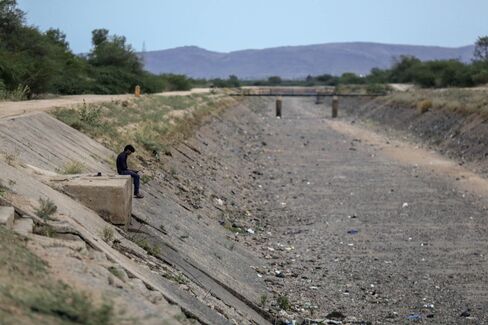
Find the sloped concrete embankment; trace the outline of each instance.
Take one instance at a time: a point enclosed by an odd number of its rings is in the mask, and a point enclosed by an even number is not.
[[[0,120],[0,146],[20,163],[16,168],[3,163],[0,169],[0,178],[4,184],[11,184],[11,203],[19,209],[32,211],[39,197],[48,197],[55,203],[62,218],[72,226],[89,245],[106,254],[109,258],[122,266],[129,274],[143,281],[148,288],[161,292],[168,301],[179,305],[186,314],[206,324],[224,324],[229,322],[267,324],[270,318],[258,308],[260,297],[265,294],[265,287],[252,268],[260,265],[261,261],[256,258],[221,226],[216,218],[222,211],[222,200],[214,193],[225,192],[224,188],[210,191],[201,190],[202,201],[209,201],[204,208],[194,209],[173,193],[184,191],[192,192],[194,188],[190,183],[188,188],[173,175],[164,172],[144,187],[147,197],[135,203],[133,221],[127,230],[114,228],[116,234],[112,246],[101,238],[105,228],[110,226],[94,212],[49,186],[39,169],[55,172],[61,169],[67,162],[76,161],[83,163],[90,172],[112,173],[114,153],[91,139],[44,113],[40,113]],[[156,262],[142,264],[138,261],[151,258],[131,241],[142,241],[154,248],[149,252],[158,258]],[[192,155],[199,155],[199,150],[187,143],[175,149],[175,153],[192,160]],[[182,274],[185,280],[168,279],[162,270],[169,267],[174,268]],[[199,146],[208,146],[207,140],[199,139]],[[193,169],[199,165],[198,161],[191,161]],[[229,167],[218,166],[223,171]],[[30,164],[34,169],[24,167]]]
[[[485,175],[488,174],[488,167],[484,162],[488,156],[488,116],[481,113],[474,113],[458,112],[446,109],[438,109],[432,108],[426,111],[422,112],[417,109],[414,102],[411,106],[395,104],[383,98],[373,100],[363,99],[341,99],[340,109],[350,116],[367,121],[372,121],[386,128],[386,131],[401,132],[411,137],[412,141],[425,144],[445,155],[462,163],[469,162],[476,171]]]

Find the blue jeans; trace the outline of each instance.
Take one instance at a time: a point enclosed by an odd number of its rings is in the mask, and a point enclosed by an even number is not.
[[[137,195],[139,192],[140,180],[140,176],[136,173],[132,171],[128,170],[120,172],[120,175],[130,175],[132,178],[134,185],[134,195]]]

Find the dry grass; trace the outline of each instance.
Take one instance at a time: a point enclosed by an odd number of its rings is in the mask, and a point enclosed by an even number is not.
[[[467,115],[477,113],[488,116],[488,89],[478,88],[469,89],[467,88],[452,88],[448,89],[439,89],[435,90],[429,89],[414,89],[404,92],[396,92],[378,100],[382,101],[386,101],[390,104],[415,108],[421,113],[425,113],[428,109],[441,110],[447,110],[452,112],[456,112]]]
[[[424,114],[425,113],[431,108],[432,108],[432,101],[430,100],[422,100],[417,103],[417,110],[420,114]]]
[[[71,161],[67,163],[66,163],[60,171],[63,174],[69,175],[72,174],[79,174],[86,170],[86,166],[82,163],[78,161]]]
[[[215,115],[231,106],[236,105],[237,99],[229,96],[206,94],[197,94],[189,96],[175,96],[171,97],[155,96],[147,96],[125,102],[116,101],[99,105],[88,105],[75,109],[59,109],[53,112],[54,116],[65,123],[85,133],[114,151],[119,153],[126,144],[131,143],[136,147],[137,155],[148,161],[152,160],[157,161],[161,155],[165,154],[170,146],[192,135],[195,129],[202,125],[209,116]],[[97,119],[87,119],[92,115],[96,115]]]

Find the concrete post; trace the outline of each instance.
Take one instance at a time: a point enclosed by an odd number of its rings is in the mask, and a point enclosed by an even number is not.
[[[334,96],[332,100],[332,118],[336,118],[338,116],[339,100],[337,96]]]
[[[276,115],[277,117],[281,117],[282,115],[282,102],[281,98],[278,98],[276,101]]]
[[[135,97],[140,97],[141,93],[141,89],[139,85],[136,85],[135,88]]]

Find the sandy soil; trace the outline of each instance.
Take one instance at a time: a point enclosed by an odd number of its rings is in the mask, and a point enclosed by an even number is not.
[[[34,112],[45,111],[58,107],[64,107],[82,104],[83,102],[90,103],[108,102],[118,100],[126,100],[135,97],[131,94],[126,94],[122,95],[84,95],[62,96],[52,99],[48,99],[14,102],[0,102],[0,118],[8,117],[26,114]],[[169,92],[154,94],[161,96],[183,96],[193,94],[210,92],[208,88],[196,88],[189,91],[181,91]]]
[[[389,140],[343,121],[332,121],[327,116],[331,109],[313,103],[312,99],[286,98],[283,103],[283,119],[274,118],[274,103],[270,100],[264,105],[248,104],[252,112],[242,109],[240,122],[233,128],[221,127],[220,161],[225,165],[232,153],[241,153],[243,165],[255,167],[250,179],[254,190],[242,204],[253,217],[242,221],[242,227],[256,229],[255,234],[244,234],[247,244],[269,262],[253,269],[267,284],[270,294],[266,309],[287,320],[335,318],[349,324],[404,324],[412,321],[435,324],[483,324],[488,322],[488,278],[486,257],[488,229],[485,221],[487,208],[486,181],[437,155],[397,141]],[[283,311],[276,300],[279,296],[287,297],[289,304]]]

